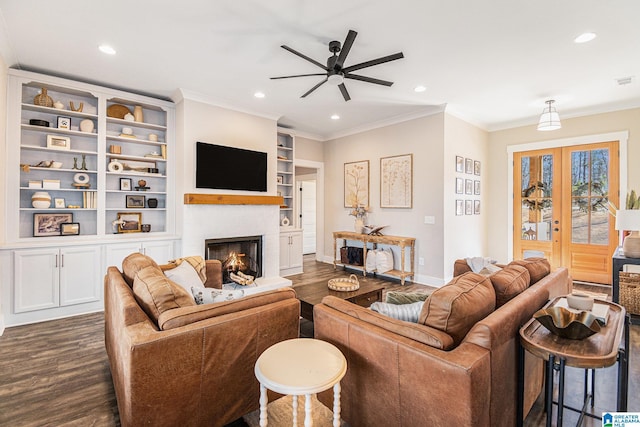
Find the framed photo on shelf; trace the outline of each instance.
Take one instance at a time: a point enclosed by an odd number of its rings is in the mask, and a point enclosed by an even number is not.
[[[482,175],[481,174],[481,162],[479,161],[474,161],[474,174],[478,176]]]
[[[456,177],[455,182],[455,193],[458,194],[463,194],[464,192],[464,182],[463,178]]]
[[[474,194],[473,193],[473,180],[469,179],[465,179],[465,194],[470,195]]]
[[[461,156],[455,156],[455,168],[456,172],[461,173],[465,172],[464,171],[464,158]]]
[[[277,184],[283,184],[283,176],[281,175],[277,175]]]
[[[61,226],[60,235],[79,235],[80,233],[80,224],[78,223],[62,223]]]
[[[132,180],[129,178],[120,178],[120,190],[123,191],[131,191],[132,189]]]
[[[464,215],[464,207],[463,200],[458,199],[458,200],[454,201],[456,202],[456,216],[459,216]]]
[[[118,232],[120,233],[141,232],[141,223],[142,213],[138,212],[120,212],[117,214],[118,224]]]
[[[380,158],[380,169],[381,173],[380,180],[380,208],[412,208],[412,201],[413,171],[412,167],[413,159],[413,154],[407,154],[395,156]]]
[[[63,198],[55,198],[54,201],[54,207],[57,208],[66,208],[65,199]]]
[[[70,150],[70,137],[65,137],[54,135],[47,135],[47,149],[64,150]]]
[[[473,160],[470,158],[466,158],[465,161],[465,173],[468,174],[473,174]]]
[[[479,215],[480,213],[480,200],[474,200],[474,213],[475,215]]]
[[[465,200],[465,215],[472,215],[473,213],[473,200]]]
[[[345,163],[344,164],[344,208],[351,208],[355,206],[369,206],[369,160]]]
[[[480,185],[481,185],[479,180],[475,180],[474,183],[474,195],[480,195],[481,193],[480,189]]]
[[[145,196],[143,195],[126,195],[126,208],[144,208],[145,206]]]
[[[71,126],[71,117],[59,116],[57,118],[57,128],[60,129],[70,130]]]
[[[61,224],[73,222],[73,213],[34,213],[34,219],[33,223],[34,227],[33,234],[34,237],[59,236],[61,232]]]

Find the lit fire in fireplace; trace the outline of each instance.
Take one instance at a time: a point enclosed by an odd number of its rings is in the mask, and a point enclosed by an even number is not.
[[[246,271],[247,267],[244,261],[246,255],[242,253],[231,252],[227,258],[223,263],[223,268],[230,272],[234,272],[235,273],[239,271]]]

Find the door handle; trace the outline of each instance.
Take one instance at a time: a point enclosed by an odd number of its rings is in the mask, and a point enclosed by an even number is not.
[[[55,258],[55,268],[59,267],[58,266],[58,256],[56,253]]]
[[[61,257],[61,265],[60,265],[62,269],[64,266],[64,254],[62,254]]]

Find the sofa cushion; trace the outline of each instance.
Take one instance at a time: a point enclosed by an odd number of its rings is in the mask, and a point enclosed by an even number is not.
[[[192,294],[192,288],[204,288],[204,282],[192,265],[187,262],[182,262],[175,268],[164,270],[164,274],[171,280],[180,286],[188,292]]]
[[[454,278],[446,285],[434,291],[425,302],[419,318],[419,323],[426,325],[445,332],[453,338],[455,344],[458,345],[474,324],[492,312],[495,308],[496,297],[494,289],[489,278],[472,272],[468,272]]]
[[[149,266],[152,266],[159,269],[158,264],[151,258],[147,256],[137,252],[131,254],[124,259],[122,263],[122,267],[123,275],[126,281],[130,287],[132,286],[136,275],[140,270]]]
[[[372,310],[384,315],[400,320],[415,323],[417,323],[424,301],[420,301],[408,304],[392,304],[380,302],[373,302],[370,307]]]
[[[509,263],[509,265],[517,265],[525,267],[529,271],[530,277],[530,285],[534,284],[549,274],[551,269],[549,262],[546,258],[530,258],[522,260],[515,260]]]
[[[133,282],[133,292],[136,299],[145,312],[149,315],[152,320],[157,323],[160,314],[168,310],[189,306],[195,306],[196,304],[191,294],[181,287],[166,277],[158,267],[148,266],[138,271]]]
[[[523,291],[529,286],[530,278],[529,272],[525,267],[518,265],[510,265],[493,274],[489,277],[494,288],[496,296],[496,308],[500,307],[508,301]]]
[[[426,300],[432,292],[405,292],[391,291],[387,291],[385,295],[385,302],[392,304],[409,304],[417,302]]]

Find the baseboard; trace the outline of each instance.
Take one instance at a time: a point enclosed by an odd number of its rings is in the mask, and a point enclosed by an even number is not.
[[[4,332],[5,328],[4,315],[0,314],[0,336],[2,336]]]

